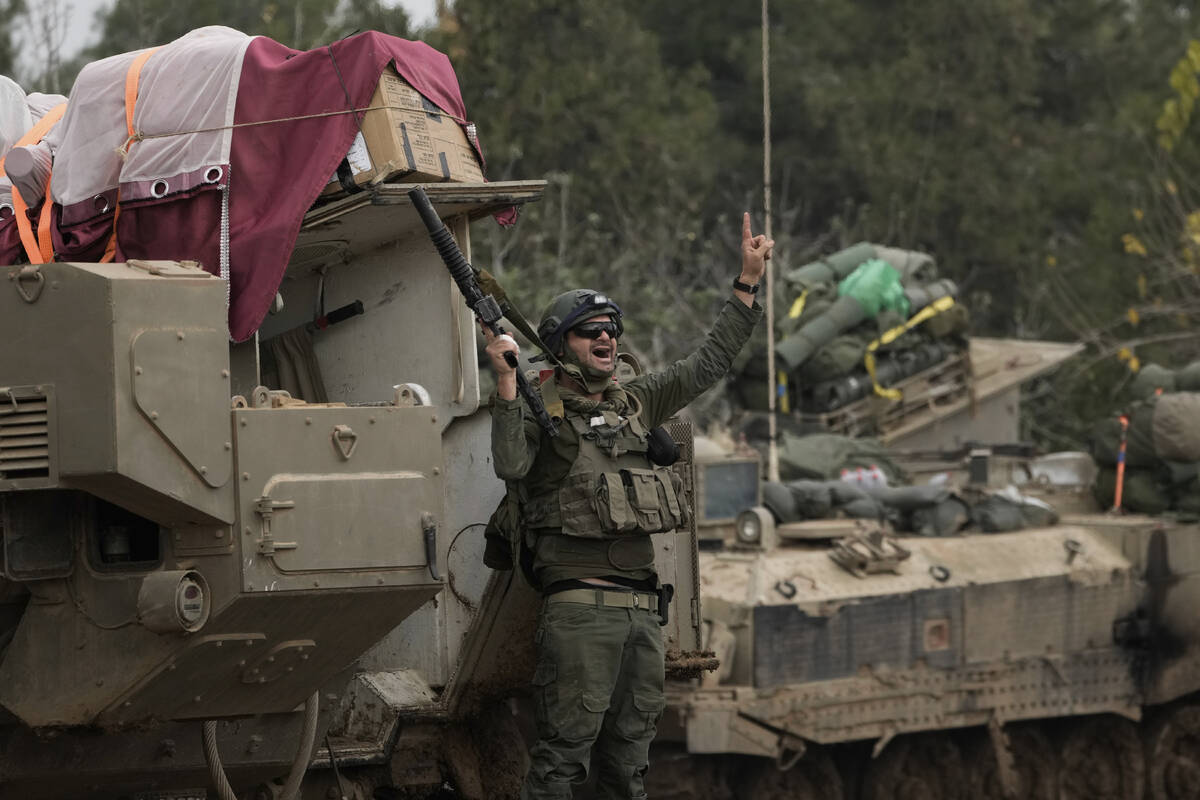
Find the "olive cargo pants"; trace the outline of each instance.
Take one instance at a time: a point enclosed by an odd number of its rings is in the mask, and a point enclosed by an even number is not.
[[[521,792],[522,800],[566,800],[572,797],[572,786],[587,780],[591,755],[597,772],[596,796],[605,800],[641,800],[646,797],[643,781],[648,765],[648,750],[664,707],[664,648],[658,614],[649,611],[570,602],[544,603],[536,635],[538,661],[533,681],[539,739],[530,751],[531,765]]]

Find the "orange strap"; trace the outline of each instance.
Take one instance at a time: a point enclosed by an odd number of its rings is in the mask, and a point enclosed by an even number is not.
[[[50,178],[48,175],[45,195],[43,201],[38,233],[34,233],[27,214],[27,205],[17,188],[13,187],[12,197],[14,214],[20,239],[31,264],[43,264],[53,260],[53,251],[51,238],[49,233],[52,203],[50,197]],[[64,114],[66,107],[65,103],[53,108],[13,146],[25,146],[39,143]],[[0,157],[0,171],[3,170],[4,159]]]
[[[128,137],[121,149],[126,155],[137,137],[134,125],[134,114],[138,93],[140,73],[145,64],[158,48],[151,48],[137,56],[130,65],[127,71],[125,83],[125,113]],[[114,260],[117,241],[117,225],[120,214],[120,193],[118,184],[118,189],[113,221],[113,228],[103,256],[100,261],[105,264]]]
[[[35,144],[39,143],[64,114],[66,109],[66,103],[57,105],[49,111],[23,136],[15,143],[13,147]],[[0,171],[3,171],[5,158],[0,156]]]

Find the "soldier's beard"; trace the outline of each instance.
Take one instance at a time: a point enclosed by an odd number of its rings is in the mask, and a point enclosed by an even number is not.
[[[566,347],[561,359],[563,372],[587,390],[588,394],[602,393],[612,383],[616,359],[614,358],[614,368],[609,370],[601,370],[593,366],[581,363],[571,349]]]

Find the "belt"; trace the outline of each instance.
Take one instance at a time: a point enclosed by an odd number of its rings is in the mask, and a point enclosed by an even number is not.
[[[570,589],[546,596],[545,601],[549,603],[569,602],[600,606],[639,609],[658,612],[658,598],[657,593],[642,591],[631,591],[594,589]]]

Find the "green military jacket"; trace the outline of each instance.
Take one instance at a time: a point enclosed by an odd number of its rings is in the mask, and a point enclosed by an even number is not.
[[[525,542],[533,553],[533,571],[542,587],[562,580],[609,576],[644,579],[655,577],[651,536],[636,530],[626,535],[608,538],[564,534],[558,518],[543,526],[544,516],[531,507],[549,490],[573,480],[572,469],[581,453],[581,434],[598,421],[594,415],[612,411],[602,400],[598,408],[584,413],[589,419],[577,419],[579,412],[567,410],[558,437],[551,438],[541,429],[520,398],[509,400],[496,397],[492,411],[492,450],[496,476],[518,486],[524,503],[522,513]],[[659,372],[637,376],[623,385],[637,418],[631,428],[648,430],[663,423],[723,377],[763,314],[757,302],[750,308],[735,298],[727,301],[701,346],[686,358]],[[627,467],[634,456],[617,448],[611,466],[614,470]],[[583,450],[591,467],[604,456],[585,442]],[[559,393],[569,407],[569,390],[559,383]]]

